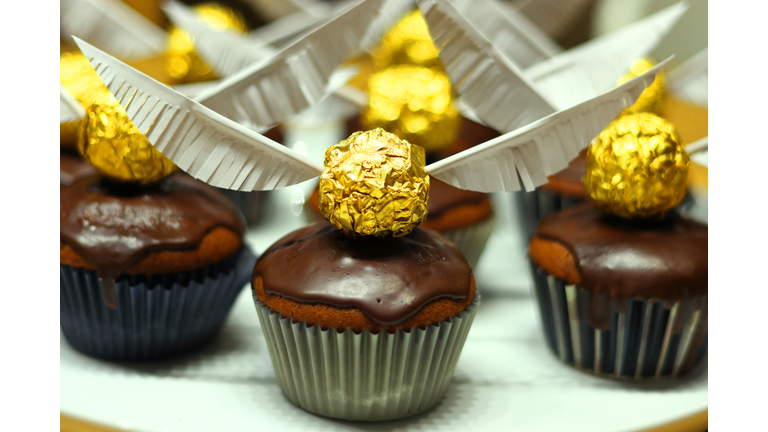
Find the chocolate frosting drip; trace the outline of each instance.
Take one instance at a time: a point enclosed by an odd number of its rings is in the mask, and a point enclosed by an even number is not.
[[[466,299],[470,292],[471,270],[466,260],[450,242],[431,231],[418,228],[406,236],[395,239],[349,239],[327,222],[319,222],[293,232],[279,240],[261,256],[254,270],[254,276],[262,276],[266,293],[275,294],[301,302],[321,303],[339,307],[355,307],[374,320],[387,326],[398,323],[416,313],[430,301],[441,298]]]
[[[708,226],[684,218],[673,212],[661,221],[627,220],[605,214],[589,203],[583,203],[544,218],[540,223],[536,235],[562,244],[572,253],[580,276],[579,288],[588,292],[587,317],[593,327],[603,328],[609,325],[611,305],[620,312],[624,308],[628,299],[682,301],[684,309],[690,304],[699,309],[706,300],[708,285]]]
[[[186,175],[176,174],[151,187],[134,188],[104,183],[96,176],[83,179],[60,191],[61,222],[60,235],[61,241],[79,253],[95,267],[101,279],[105,298],[110,307],[115,307],[114,280],[127,268],[152,252],[166,250],[193,249],[199,245],[206,234],[216,227],[227,227],[242,236],[246,229],[244,218],[234,206],[213,188]]]
[[[73,153],[62,150],[60,152],[60,186],[62,187],[67,186],[84,177],[96,174],[96,170],[92,166],[81,159],[80,157]]]

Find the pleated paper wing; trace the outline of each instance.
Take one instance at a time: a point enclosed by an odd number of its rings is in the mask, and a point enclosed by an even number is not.
[[[271,20],[276,20],[298,12],[320,10],[328,8],[329,6],[320,1],[314,0],[243,0],[243,2],[249,5],[261,15]]]
[[[199,102],[230,119],[253,128],[270,126],[289,119],[304,109],[318,102],[326,93],[326,87],[332,73],[358,45],[369,24],[376,15],[382,0],[363,0],[298,39],[265,62],[249,66],[222,81],[219,86],[198,96]]]
[[[66,123],[78,120],[84,117],[85,111],[82,105],[68,92],[64,86],[60,84],[60,123]]]
[[[166,33],[130,7],[118,0],[60,0],[60,30],[63,37],[68,38],[73,35],[89,42],[100,48],[126,60],[138,60],[161,54],[165,50]]]
[[[581,18],[592,0],[517,0],[512,2],[518,8],[519,12],[524,14],[534,23],[552,37],[559,38],[572,29],[574,24]]]
[[[523,69],[553,56],[563,50],[543,31],[524,16],[524,15],[508,5],[500,3],[496,0],[448,0],[454,5],[458,12],[498,50],[517,65]]]
[[[553,107],[533,86],[524,76],[521,70],[506,58],[465,19],[460,15],[456,8],[445,0],[418,0],[418,4],[427,22],[432,39],[439,50],[439,54],[454,87],[461,97],[463,102],[470,106],[478,117],[487,125],[501,132],[510,132],[555,112]]]
[[[275,55],[279,51],[268,44],[258,44],[251,41],[245,36],[232,31],[214,29],[197,18],[194,11],[187,6],[174,1],[169,1],[164,8],[169,18],[176,26],[189,32],[195,38],[195,49],[218,76],[223,77],[229,76],[243,69],[248,66],[265,60]]]
[[[648,17],[609,34],[599,37],[537,64],[525,70],[525,75],[546,98],[560,110],[573,106],[597,95],[613,87],[621,76],[628,71],[632,61],[647,56],[665,34],[669,31],[686,10],[685,4],[681,2],[660,11]]]
[[[524,187],[528,192],[547,182],[547,177],[565,168],[569,162],[625,108],[631,105],[645,88],[651,84],[665,61],[647,72],[597,97],[565,110],[553,114],[519,129],[427,166],[427,170],[430,175],[459,188],[483,192],[516,191]]]
[[[131,120],[146,136],[151,143],[187,173],[214,186],[244,191],[277,189],[305,181],[321,174],[323,167],[271,140],[228,119],[158,82],[81,40],[76,39],[79,47],[109,89],[123,107]]]

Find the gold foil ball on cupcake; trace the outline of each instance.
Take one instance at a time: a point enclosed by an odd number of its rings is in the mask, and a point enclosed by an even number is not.
[[[583,179],[588,197],[604,212],[627,218],[647,218],[662,217],[669,210],[677,206],[684,197],[686,190],[686,181],[689,168],[689,158],[672,124],[660,117],[649,113],[639,113],[620,117],[614,121],[595,138],[586,154],[586,173]]]
[[[424,149],[381,129],[377,128],[369,131],[356,132],[346,139],[326,150],[324,163],[326,168],[320,178],[319,185],[320,209],[325,218],[343,232],[352,237],[357,236],[400,237],[409,233],[427,217],[429,190],[429,178],[426,172]]]
[[[65,52],[60,55],[60,82],[75,99],[85,107],[99,101],[108,100],[113,98],[108,90],[83,54],[79,52]],[[60,146],[75,150],[79,139],[79,135],[83,128],[85,119],[60,124]]]
[[[130,120],[121,106],[113,99],[92,104],[86,110],[84,132],[80,134],[78,149],[83,159],[91,164],[101,176],[114,181],[144,185],[156,182],[177,171],[177,166],[155,148]]]
[[[407,15],[399,22],[383,37],[379,46],[373,53],[373,61],[376,68],[381,69],[394,65],[419,65],[427,67],[436,67],[443,69],[437,50],[429,33],[427,24],[420,11],[416,9]]]
[[[457,139],[461,122],[461,118],[455,107],[449,78],[443,73],[437,70],[416,66],[401,65],[388,68],[373,74],[369,81],[369,103],[361,115],[360,122],[365,129],[380,127],[412,143],[423,147],[429,153],[437,152],[446,148]]]
[[[648,112],[658,115],[662,115],[664,97],[666,92],[666,80],[663,73],[659,73],[651,85],[644,90],[633,105],[622,112],[621,115],[625,115],[643,112]],[[617,86],[649,70],[656,65],[656,62],[649,58],[637,59],[631,64],[629,72],[617,81]]]
[[[167,61],[166,70],[169,75],[180,82],[189,83],[215,79],[216,75],[208,64],[203,61],[195,51],[194,37],[186,31],[173,26],[169,31],[167,47]],[[218,30],[228,30],[243,33],[248,31],[245,21],[241,14],[231,9],[216,3],[202,3],[193,6],[198,18],[208,25]]]

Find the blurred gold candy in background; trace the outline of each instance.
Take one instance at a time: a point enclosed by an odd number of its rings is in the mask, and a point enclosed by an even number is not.
[[[663,111],[663,104],[666,92],[665,87],[666,83],[664,73],[659,73],[653,83],[644,90],[633,105],[623,111],[620,115],[625,115],[643,112],[648,112],[661,116]],[[617,81],[617,86],[645,72],[655,66],[656,62],[649,58],[637,59],[631,64],[629,72]]]

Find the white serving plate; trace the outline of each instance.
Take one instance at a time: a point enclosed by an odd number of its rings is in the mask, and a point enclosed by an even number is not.
[[[73,351],[62,335],[60,355],[60,411],[64,414],[115,428],[147,432],[278,430],[282,431],[397,430],[448,431],[453,430],[580,431],[599,432],[640,430],[658,426],[699,413],[708,407],[708,384],[706,360],[691,376],[676,380],[642,383],[624,382],[595,377],[561,364],[546,348],[535,312],[524,252],[510,196],[501,194],[493,196],[497,217],[497,227],[474,273],[482,300],[451,385],[443,401],[432,410],[407,419],[380,423],[355,423],[319,417],[294,406],[283,395],[277,382],[249,290],[244,287],[220,335],[210,344],[190,354],[169,360],[137,363],[100,361]],[[305,224],[300,203],[316,184],[310,182],[270,194],[264,223],[248,233],[248,241],[259,254],[286,233]]]

